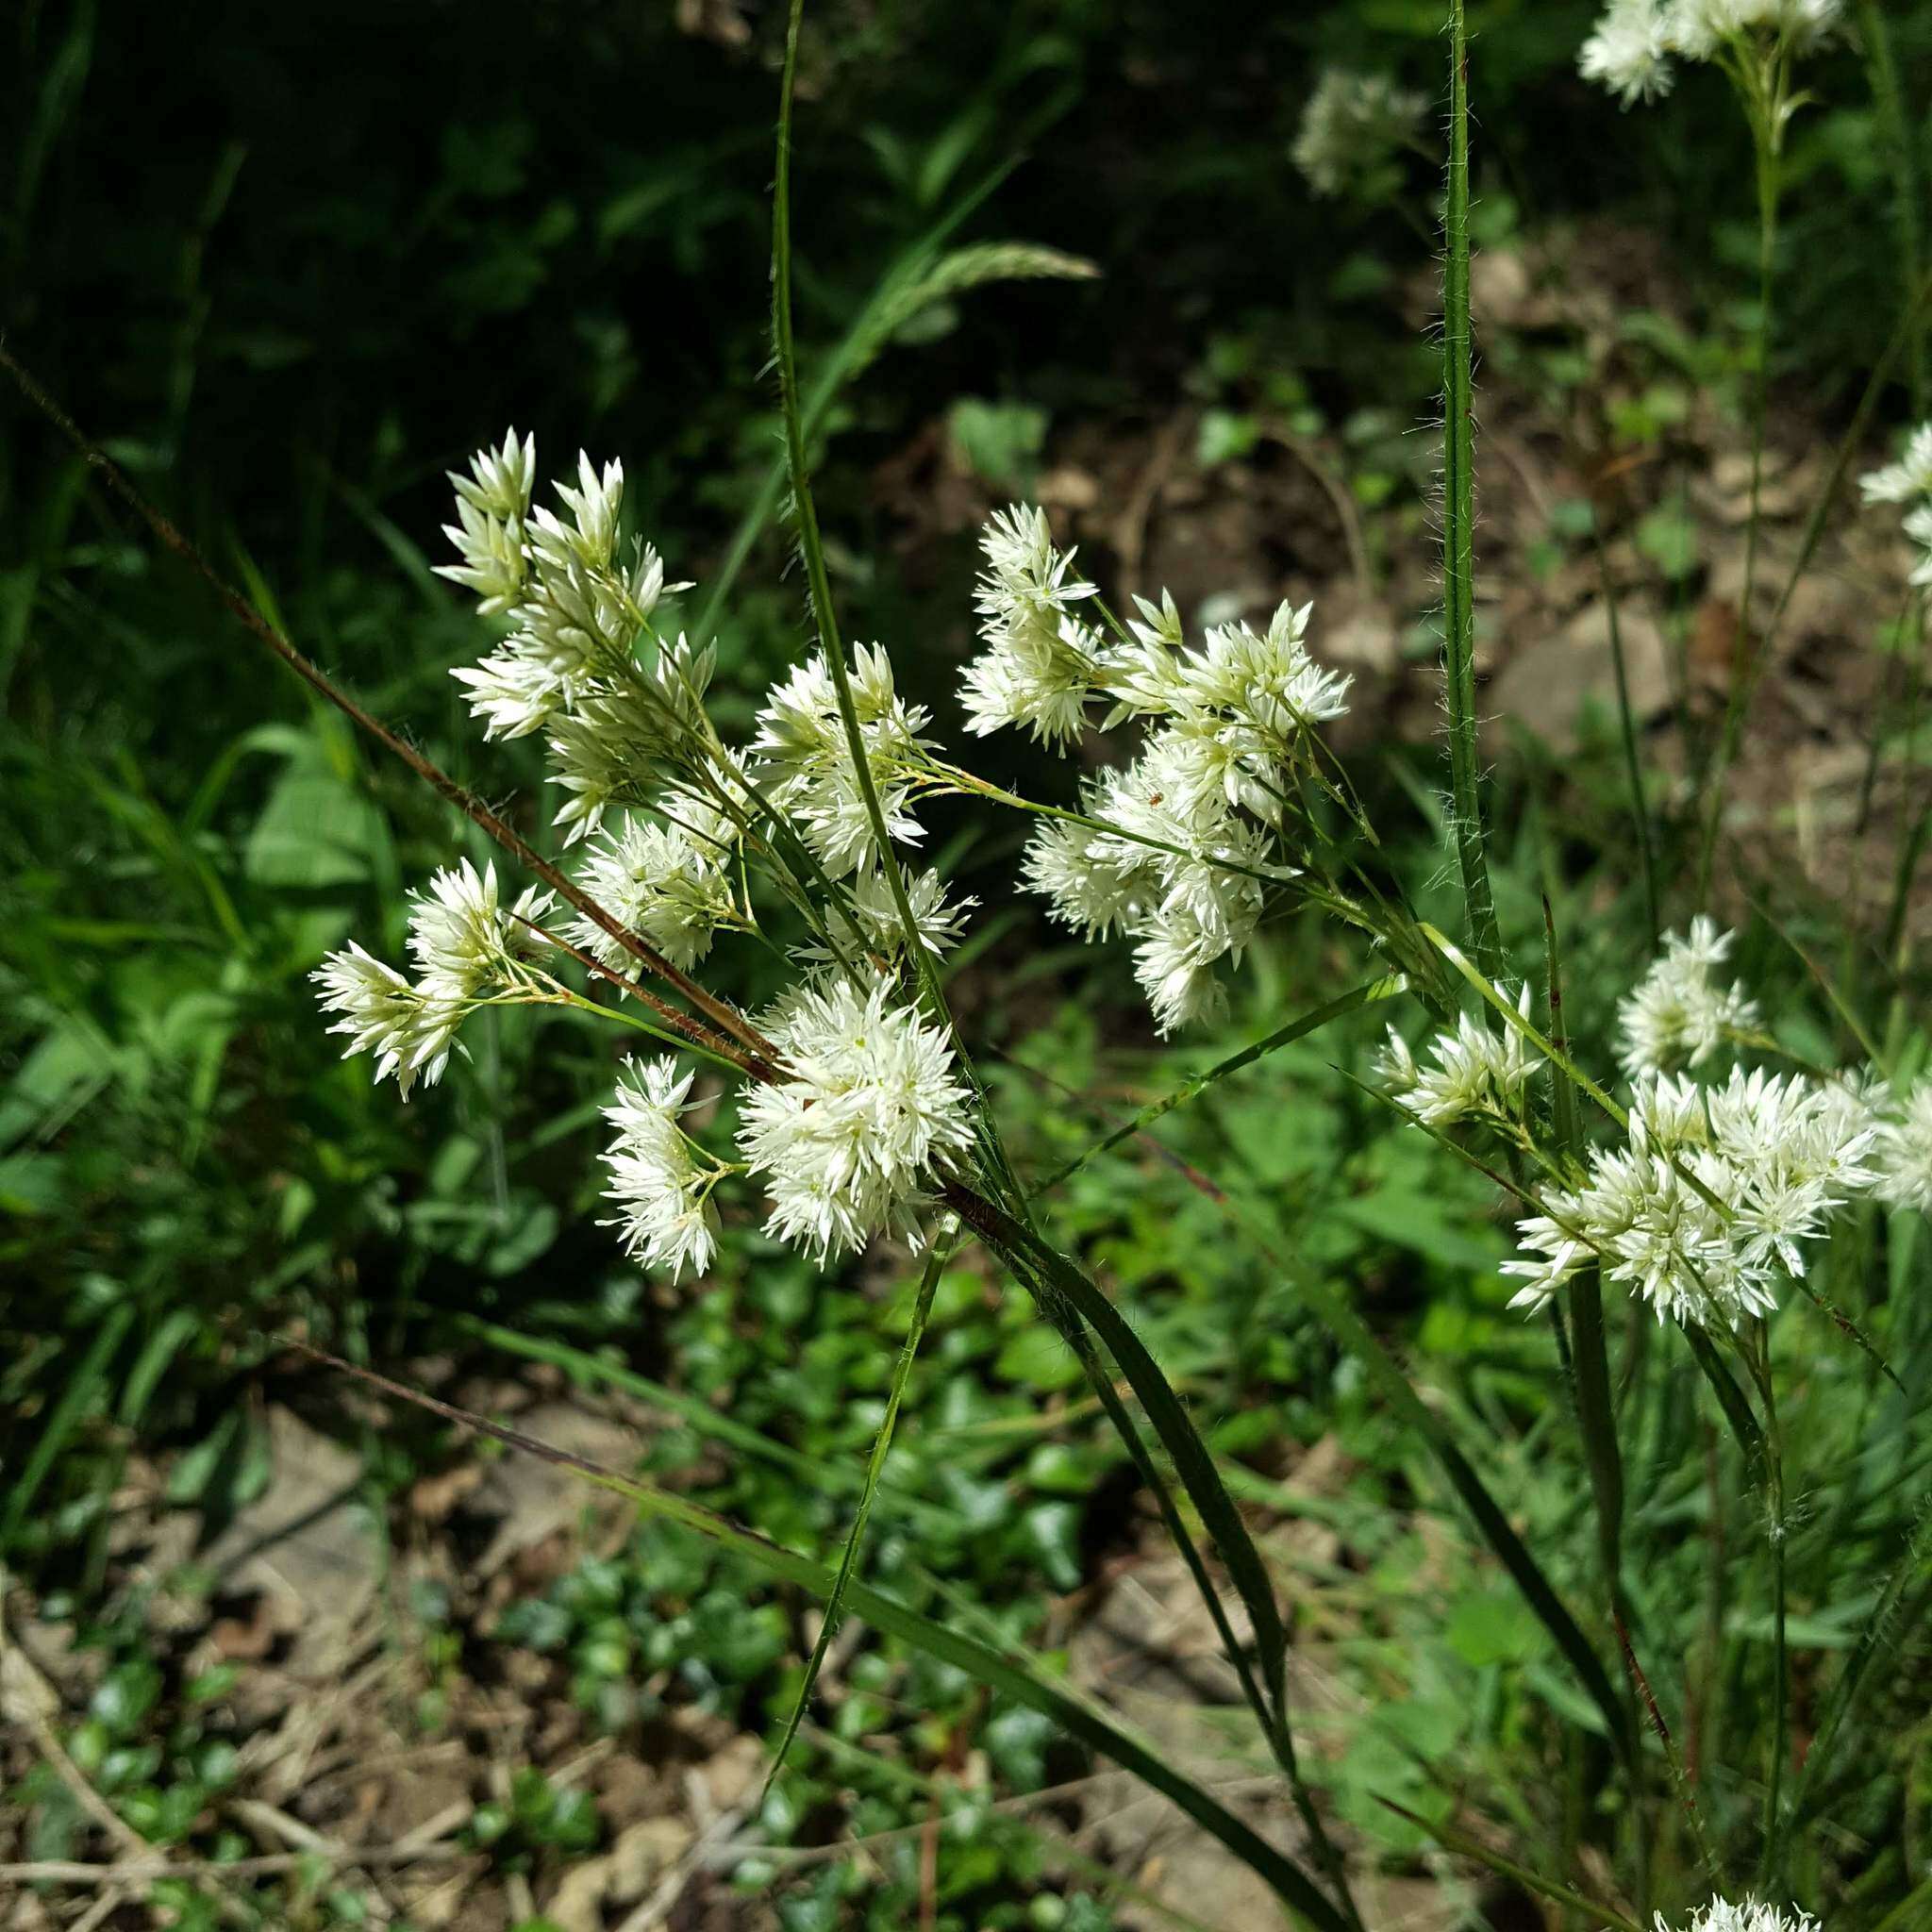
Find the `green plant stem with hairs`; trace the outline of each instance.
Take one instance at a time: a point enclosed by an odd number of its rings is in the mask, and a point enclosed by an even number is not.
[[[1470,285],[1468,50],[1464,0],[1449,0],[1450,132],[1443,206],[1443,388],[1442,391],[1443,652],[1451,776],[1451,819],[1470,941],[1477,964],[1491,981],[1504,978],[1504,959],[1491,886],[1481,799],[1474,644],[1474,448],[1473,345]]]

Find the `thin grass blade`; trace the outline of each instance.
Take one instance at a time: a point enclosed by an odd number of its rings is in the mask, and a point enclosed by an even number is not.
[[[935,1241],[921,1276],[908,1331],[893,1374],[886,1407],[871,1452],[854,1518],[806,1673],[767,1775],[767,1793],[779,1775],[808,1708],[856,1574],[868,1520],[877,1494],[910,1372],[921,1345],[941,1275],[951,1252],[949,1243]]]

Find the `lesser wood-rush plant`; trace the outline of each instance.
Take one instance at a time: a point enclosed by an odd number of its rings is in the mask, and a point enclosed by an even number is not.
[[[452,577],[508,628],[459,677],[486,737],[544,739],[568,863],[551,858],[338,689],[84,441],[109,483],[209,578],[248,627],[536,875],[520,895],[467,860],[437,875],[413,902],[407,970],[350,945],[315,975],[337,1030],[406,1096],[441,1076],[471,1014],[500,1004],[562,1004],[649,1039],[609,1096],[607,1198],[626,1252],[668,1279],[706,1270],[724,1236],[719,1201],[760,1193],[768,1233],[825,1265],[891,1241],[924,1257],[921,1287],[852,1527],[835,1574],[666,1491],[593,1472],[651,1510],[732,1544],[765,1574],[823,1594],[828,1609],[782,1757],[841,1609],[856,1612],[1041,1711],[1174,1799],[1321,1932],[1362,1932],[1346,1855],[1307,1776],[1289,1680],[1290,1624],[1260,1551],[1189,1409],[1108,1293],[1052,1236],[1048,1195],[1065,1174],[1258,1058],[1370,1004],[1411,1002],[1423,1027],[1391,1026],[1374,1091],[1520,1205],[1517,1305],[1549,1322],[1590,1478],[1601,1591],[1588,1609],[1567,1604],[1458,1438],[1355,1308],[1277,1239],[1265,1204],[1223,1198],[1260,1266],[1281,1271],[1440,1467],[1571,1673],[1577,1749],[1605,1795],[1577,1840],[1525,1867],[1446,1827],[1437,1835],[1590,1923],[1616,1926],[1714,1890],[1692,1932],[1809,1932],[1806,1915],[1757,1901],[1823,1871],[1807,1839],[1863,1696],[1925,1595],[1924,1508],[1869,1584],[1872,1606],[1792,1774],[1787,1556],[1794,1517],[1773,1320],[1792,1299],[1824,1302],[1819,1259],[1853,1215],[1932,1207],[1932,1087],[1901,1080],[1895,1054],[1845,1069],[1794,1061],[1726,962],[1732,940],[1702,912],[1671,937],[1618,1010],[1622,1090],[1571,1054],[1554,929],[1514,973],[1491,893],[1476,730],[1467,43],[1460,0],[1450,5],[1442,415],[1443,673],[1450,746],[1447,813],[1467,931],[1457,941],[1421,918],[1377,863],[1378,834],[1321,729],[1346,708],[1350,680],[1324,664],[1309,607],[1192,634],[1171,596],[1110,611],[1037,508],[1015,505],[987,525],[978,602],[982,645],[960,692],[968,737],[1015,728],[1058,750],[1131,724],[1132,750],[1052,800],[1022,797],[955,758],[945,724],[901,695],[887,648],[851,641],[838,618],[814,503],[791,320],[791,95],[802,1],[792,0],[774,190],[774,331],[793,524],[814,635],[808,656],[767,691],[751,734],[734,742],[711,717],[709,641],[659,627],[668,571],[650,543],[623,535],[624,472],[587,458],[541,502],[534,439],[510,431],[458,478]],[[864,1585],[862,1536],[944,1258],[967,1240],[985,1244],[1073,1352],[1190,1571],[1301,1823],[1292,1857],[1116,1719],[1024,1655],[996,1650]],[[1042,1184],[1023,1184],[948,999],[941,964],[974,908],[920,858],[925,802],[948,794],[1031,820],[1020,879],[1057,920],[1095,941],[1121,937],[1163,1034],[1209,1017],[1260,924],[1283,914],[1330,919],[1374,955],[1362,980],[1145,1108]],[[1623,1466],[1639,1348],[1662,1346],[1674,1374],[1702,1374],[1755,1493],[1756,1543],[1736,1553],[1737,1590],[1763,1591],[1772,1630],[1763,1687],[1774,1717],[1760,1763],[1687,1766],[1647,1669]],[[1750,107],[1769,224],[1792,58],[1830,7],[1670,8],[1618,0],[1585,55],[1585,69],[1631,96],[1657,92],[1672,51],[1725,64]],[[703,982],[715,946],[768,945],[787,962],[789,990],[747,1013]],[[1864,1351],[1870,1391],[1896,1371],[1836,1305],[1804,1343]],[[1932,498],[1925,437],[1866,491],[1892,503]],[[1608,1343],[1605,1287],[1667,1329],[1657,1345],[1633,1322],[1619,1390]],[[737,1081],[734,1134],[694,1117],[700,1075]],[[27,391],[81,441],[9,357]]]

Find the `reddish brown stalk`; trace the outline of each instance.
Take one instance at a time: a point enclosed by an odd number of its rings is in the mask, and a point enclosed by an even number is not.
[[[509,916],[546,944],[570,955],[591,974],[660,1010],[666,1010],[636,981],[628,979],[581,946],[513,910]],[[714,1038],[708,1048],[731,1061],[754,1078],[770,1085],[778,1078],[775,1068],[766,1059]]]
[[[344,692],[216,570],[166,516],[142,495],[117,466],[91,441],[56,400],[0,341],[0,360],[29,401],[56,426],[105,482],[150,528],[158,540],[203,577],[232,614],[325,699],[335,706],[566,901],[614,938],[654,975],[669,985],[725,1034],[768,1059],[774,1049],[736,1009],[702,988],[609,914],[474,794]],[[713,1051],[735,1052],[708,1026],[641,989],[632,990],[674,1029]]]
[[[1706,1831],[1703,1818],[1685,1765],[1655,1693],[1636,1656],[1624,1618],[1614,1613],[1612,1619],[1623,1657],[1653,1729],[1659,1741],[1704,1866],[1714,1876],[1718,1870]]]

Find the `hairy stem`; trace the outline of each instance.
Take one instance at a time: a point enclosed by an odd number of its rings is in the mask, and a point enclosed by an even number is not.
[[[1470,274],[1467,32],[1463,0],[1450,0],[1450,141],[1444,199],[1442,458],[1443,489],[1443,665],[1449,732],[1452,825],[1472,948],[1482,970],[1491,980],[1503,977],[1503,959],[1489,874],[1480,792],[1474,645],[1474,447],[1473,359]]]

